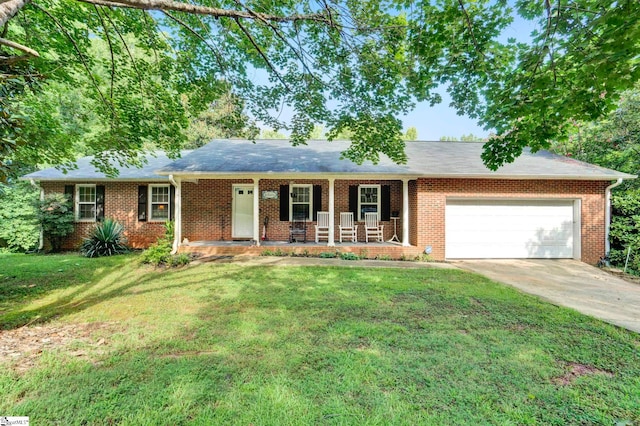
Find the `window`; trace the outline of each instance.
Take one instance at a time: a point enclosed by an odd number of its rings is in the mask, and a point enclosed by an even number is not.
[[[313,210],[312,205],[312,185],[291,185],[290,204],[291,202],[290,209],[291,215],[290,220],[303,219],[311,220],[311,215]]]
[[[364,220],[365,213],[371,212],[375,212],[379,214],[379,220],[380,218],[380,185],[360,185],[358,189],[358,204],[359,220]]]
[[[149,213],[150,220],[161,221],[169,220],[170,214],[170,190],[169,185],[149,185],[149,197],[150,203],[149,202],[150,215]]]
[[[96,185],[76,185],[76,193],[75,214],[78,221],[96,221]]]

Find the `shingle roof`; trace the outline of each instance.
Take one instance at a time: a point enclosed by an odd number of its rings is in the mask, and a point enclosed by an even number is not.
[[[349,141],[309,141],[307,145],[294,147],[286,140],[259,140],[254,143],[246,140],[215,140],[207,145],[158,170],[159,174],[189,175],[246,174],[334,174],[381,175],[441,177],[500,178],[529,178],[609,180],[620,178],[633,178],[634,176],[543,151],[533,154],[527,149],[514,163],[508,164],[493,172],[486,168],[481,159],[483,142],[407,142],[406,147],[408,162],[403,165],[396,164],[382,154],[378,165],[366,161],[361,165],[340,158],[342,152],[348,148]]]
[[[23,176],[22,179],[30,179],[46,181],[94,181],[111,180],[104,173],[97,171],[95,167],[91,164],[92,156],[87,156],[76,161],[77,169],[69,170],[66,174],[61,170],[54,168],[50,168],[42,170]],[[159,151],[151,155],[146,156],[146,163],[141,168],[133,167],[118,167],[119,173],[117,180],[142,181],[168,181],[168,176],[155,174],[155,171],[172,162],[163,151]],[[192,151],[186,150],[181,153],[182,157],[187,155]]]
[[[167,180],[169,175],[197,178],[236,175],[285,175],[289,176],[326,174],[335,175],[355,175],[372,178],[385,177],[440,177],[465,178],[613,180],[619,178],[631,179],[635,176],[600,167],[544,151],[533,154],[528,149],[512,163],[504,166],[494,172],[485,167],[481,160],[482,142],[410,142],[406,143],[407,163],[399,166],[382,154],[377,165],[367,161],[360,165],[341,158],[341,152],[348,148],[349,141],[309,141],[307,145],[293,147],[287,140],[258,140],[254,142],[247,140],[215,140],[207,145],[196,150],[183,152],[180,159],[172,161],[162,152],[148,158],[148,163],[142,168],[121,168],[118,180]],[[104,174],[96,171],[90,163],[91,157],[85,157],[77,162],[78,168],[65,174],[54,168],[44,170],[24,176],[23,179],[76,181],[85,180],[107,180]]]

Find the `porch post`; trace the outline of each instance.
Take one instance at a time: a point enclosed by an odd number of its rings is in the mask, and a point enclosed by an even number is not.
[[[334,227],[335,223],[334,213],[335,205],[335,195],[334,186],[335,178],[329,178],[329,208],[328,206],[329,214],[329,226],[328,241],[327,246],[333,247],[335,244],[334,238],[335,238],[334,232],[335,233]]]
[[[253,195],[254,193],[253,204],[253,239],[255,242],[256,246],[260,246],[260,238],[259,203],[259,181],[258,177],[253,179],[254,186]]]
[[[171,182],[175,188],[175,197],[174,206],[175,210],[174,215],[174,240],[172,250],[173,255],[177,252],[182,240],[181,233],[182,226],[181,191],[181,185],[182,181],[181,178],[175,178],[170,175],[169,178]]]
[[[402,246],[410,246],[409,237],[409,200],[408,183],[409,179],[403,179],[403,197],[402,220]]]

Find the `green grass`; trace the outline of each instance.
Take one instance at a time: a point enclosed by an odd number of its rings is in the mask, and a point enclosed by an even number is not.
[[[107,344],[76,343],[89,356],[78,358],[61,348],[44,352],[35,366],[22,374],[0,366],[0,414],[29,416],[34,424],[164,424],[316,425],[463,424],[609,424],[640,423],[640,336],[541,301],[476,275],[456,270],[260,266],[203,264],[178,270],[156,270],[138,265],[135,256],[89,259],[73,256],[32,256],[0,255],[0,323],[4,329],[47,320],[52,324],[109,323],[110,332],[98,331],[94,339],[105,338]],[[607,372],[580,376],[563,386],[557,382],[575,362]]]

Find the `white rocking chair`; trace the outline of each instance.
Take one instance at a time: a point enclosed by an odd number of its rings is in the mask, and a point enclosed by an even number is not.
[[[365,214],[365,238],[367,243],[369,242],[369,238],[371,238],[378,242],[383,242],[383,231],[384,225],[380,225],[378,221],[378,212],[369,212]]]
[[[322,237],[328,241],[329,241],[329,212],[317,212],[317,224],[313,226],[315,226],[315,241],[317,244]]]
[[[343,243],[343,238],[347,239],[351,239],[352,242],[357,242],[357,227],[359,226],[354,224],[354,218],[352,212],[340,212],[339,238],[340,242]]]

